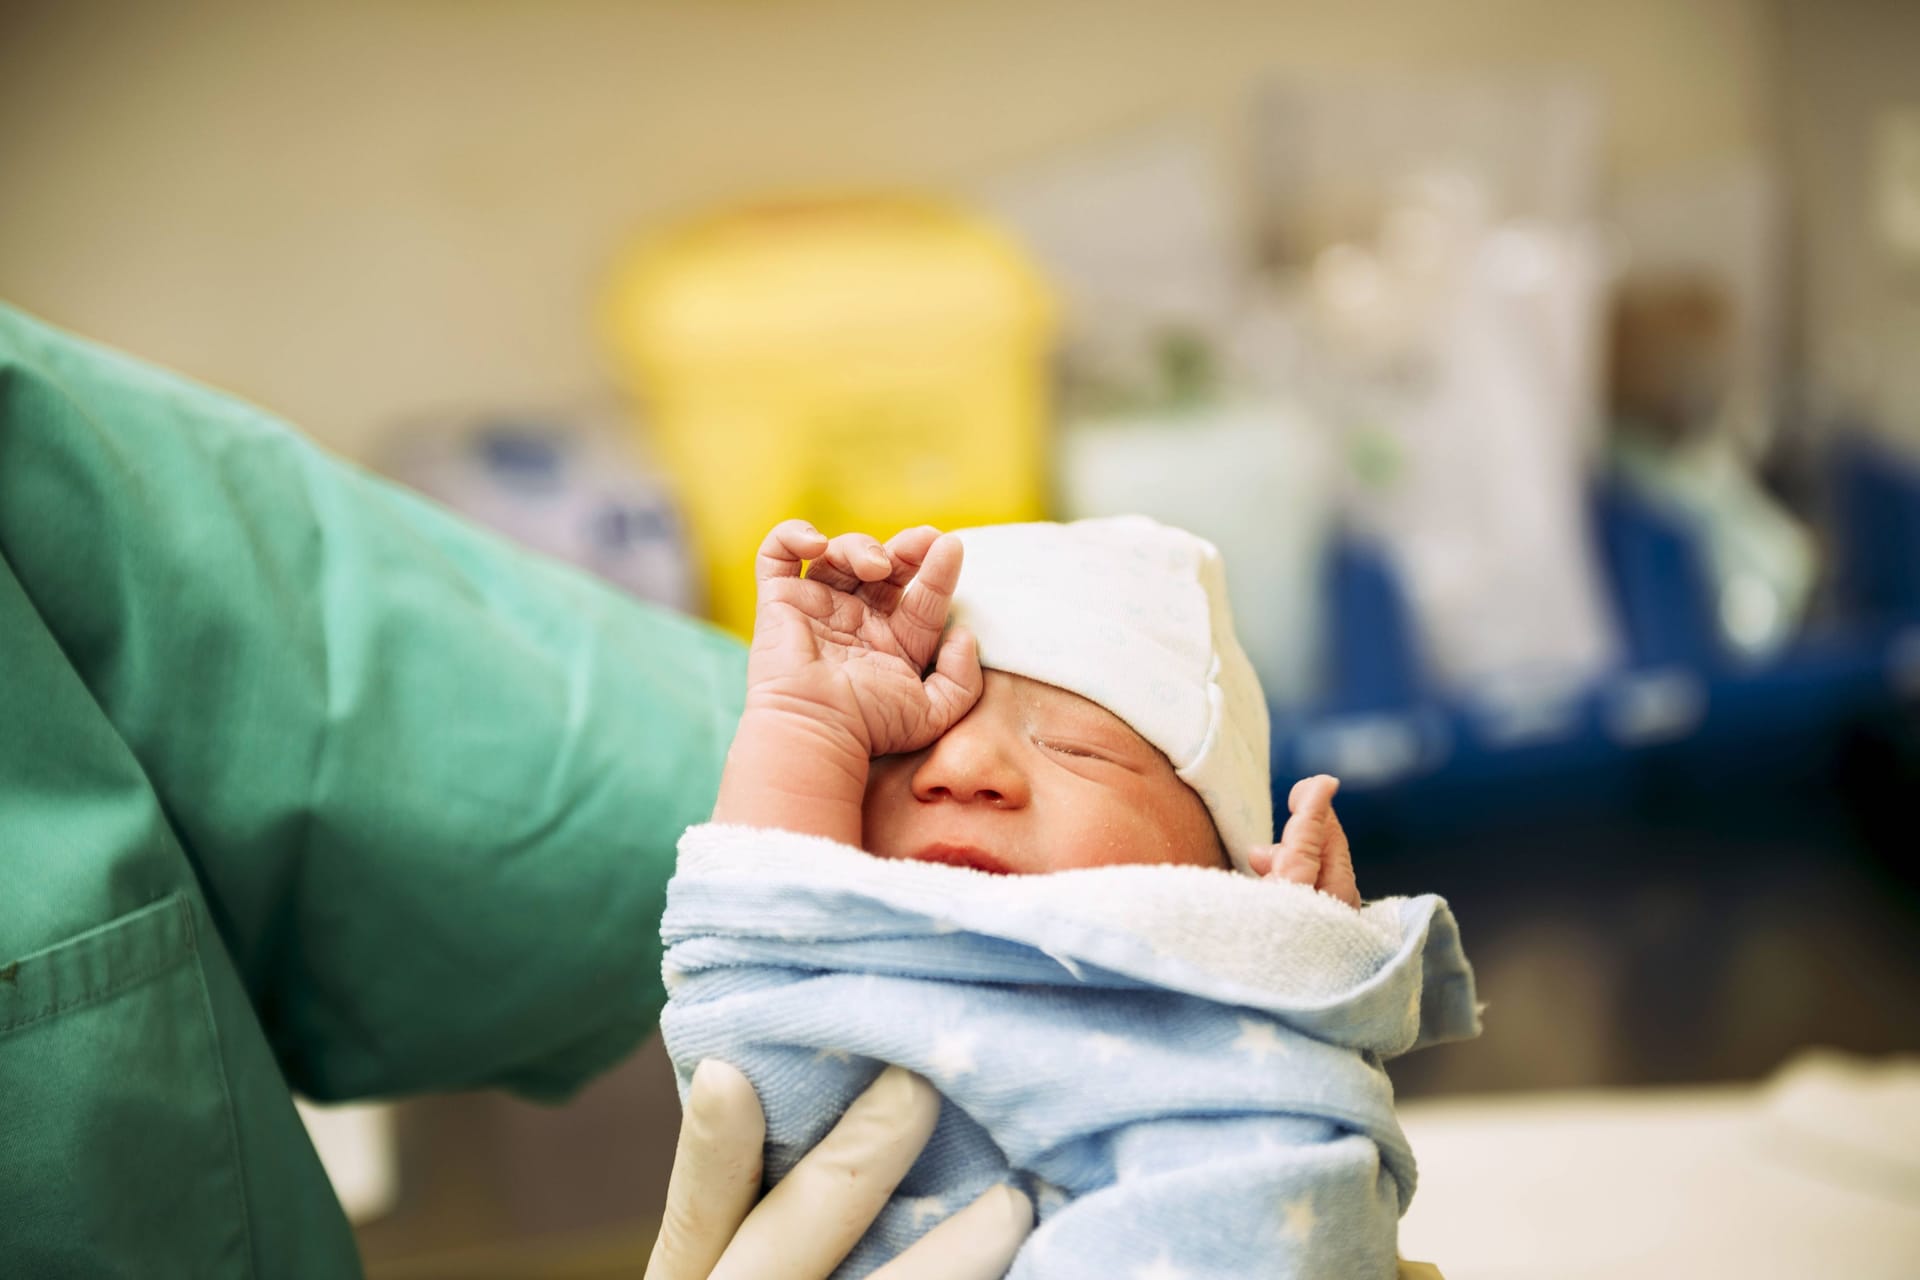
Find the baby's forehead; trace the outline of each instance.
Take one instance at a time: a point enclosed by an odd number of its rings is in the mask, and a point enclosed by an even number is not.
[[[1103,705],[1078,693],[1030,677],[987,667],[984,698],[1007,699],[1029,713],[1058,717],[1088,727],[1119,735],[1159,752],[1121,717]]]

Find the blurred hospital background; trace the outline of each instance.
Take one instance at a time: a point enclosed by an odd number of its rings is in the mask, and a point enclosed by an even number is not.
[[[1411,1056],[1394,1069],[1424,1173],[1403,1246],[1453,1276],[1905,1276],[1920,1266],[1920,220],[1920,5],[1902,0],[1345,0],[970,0],[396,0],[306,4],[11,2],[0,22],[0,296],[65,326],[266,404],[330,448],[640,596],[745,627],[752,543],[778,517],[802,513],[829,530],[1145,511],[1210,536],[1227,554],[1239,626],[1272,695],[1276,779],[1336,772],[1363,893],[1441,892],[1455,904],[1488,1006],[1483,1040]],[[639,1274],[678,1124],[670,1071],[656,1045],[558,1111],[480,1095],[315,1115],[375,1276]]]

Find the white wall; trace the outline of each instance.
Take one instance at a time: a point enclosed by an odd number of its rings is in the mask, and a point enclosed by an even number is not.
[[[394,420],[446,405],[538,403],[596,395],[603,386],[590,313],[609,257],[634,229],[712,202],[801,183],[963,183],[1053,146],[1174,106],[1220,117],[1265,70],[1555,68],[1587,73],[1613,98],[1612,169],[1629,178],[1770,144],[1771,29],[1765,0],[1341,0],[954,0],[684,0],[626,3],[395,0],[320,4],[12,2],[0,8],[0,295],[56,321],[262,400],[342,451],[359,453]]]

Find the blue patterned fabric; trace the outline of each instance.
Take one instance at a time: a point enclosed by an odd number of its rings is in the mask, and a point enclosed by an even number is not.
[[[704,825],[685,835],[663,925],[669,1003],[661,1024],[684,1089],[697,1063],[714,1056],[739,1066],[760,1093],[768,1121],[767,1176],[776,1181],[818,1140],[885,1063],[899,1063],[930,1079],[947,1099],[932,1141],[838,1276],[863,1277],[992,1184],[1010,1179],[1034,1197],[1041,1221],[1009,1273],[1018,1280],[1062,1278],[1393,1277],[1398,1219],[1414,1191],[1415,1162],[1396,1120],[1382,1060],[1415,1047],[1478,1033],[1473,984],[1451,912],[1439,898],[1390,899],[1356,911],[1308,889],[1186,866],[1110,867],[1030,877],[994,877],[970,869],[881,860],[832,842],[780,832]]]

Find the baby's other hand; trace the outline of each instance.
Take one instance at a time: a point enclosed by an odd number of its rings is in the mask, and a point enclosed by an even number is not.
[[[1250,859],[1254,870],[1265,878],[1288,881],[1312,887],[1357,908],[1361,905],[1348,840],[1331,805],[1340,783],[1336,777],[1319,775],[1298,781],[1291,790],[1288,803],[1291,815],[1277,844]]]
[[[830,540],[802,519],[776,525],[763,542],[756,563],[758,590],[756,625],[748,663],[747,711],[792,714],[850,735],[867,757],[913,751],[931,743],[967,712],[980,695],[983,680],[972,636],[959,627],[941,640],[963,556],[960,539],[926,525],[900,532],[883,545],[868,535],[848,532]]]

